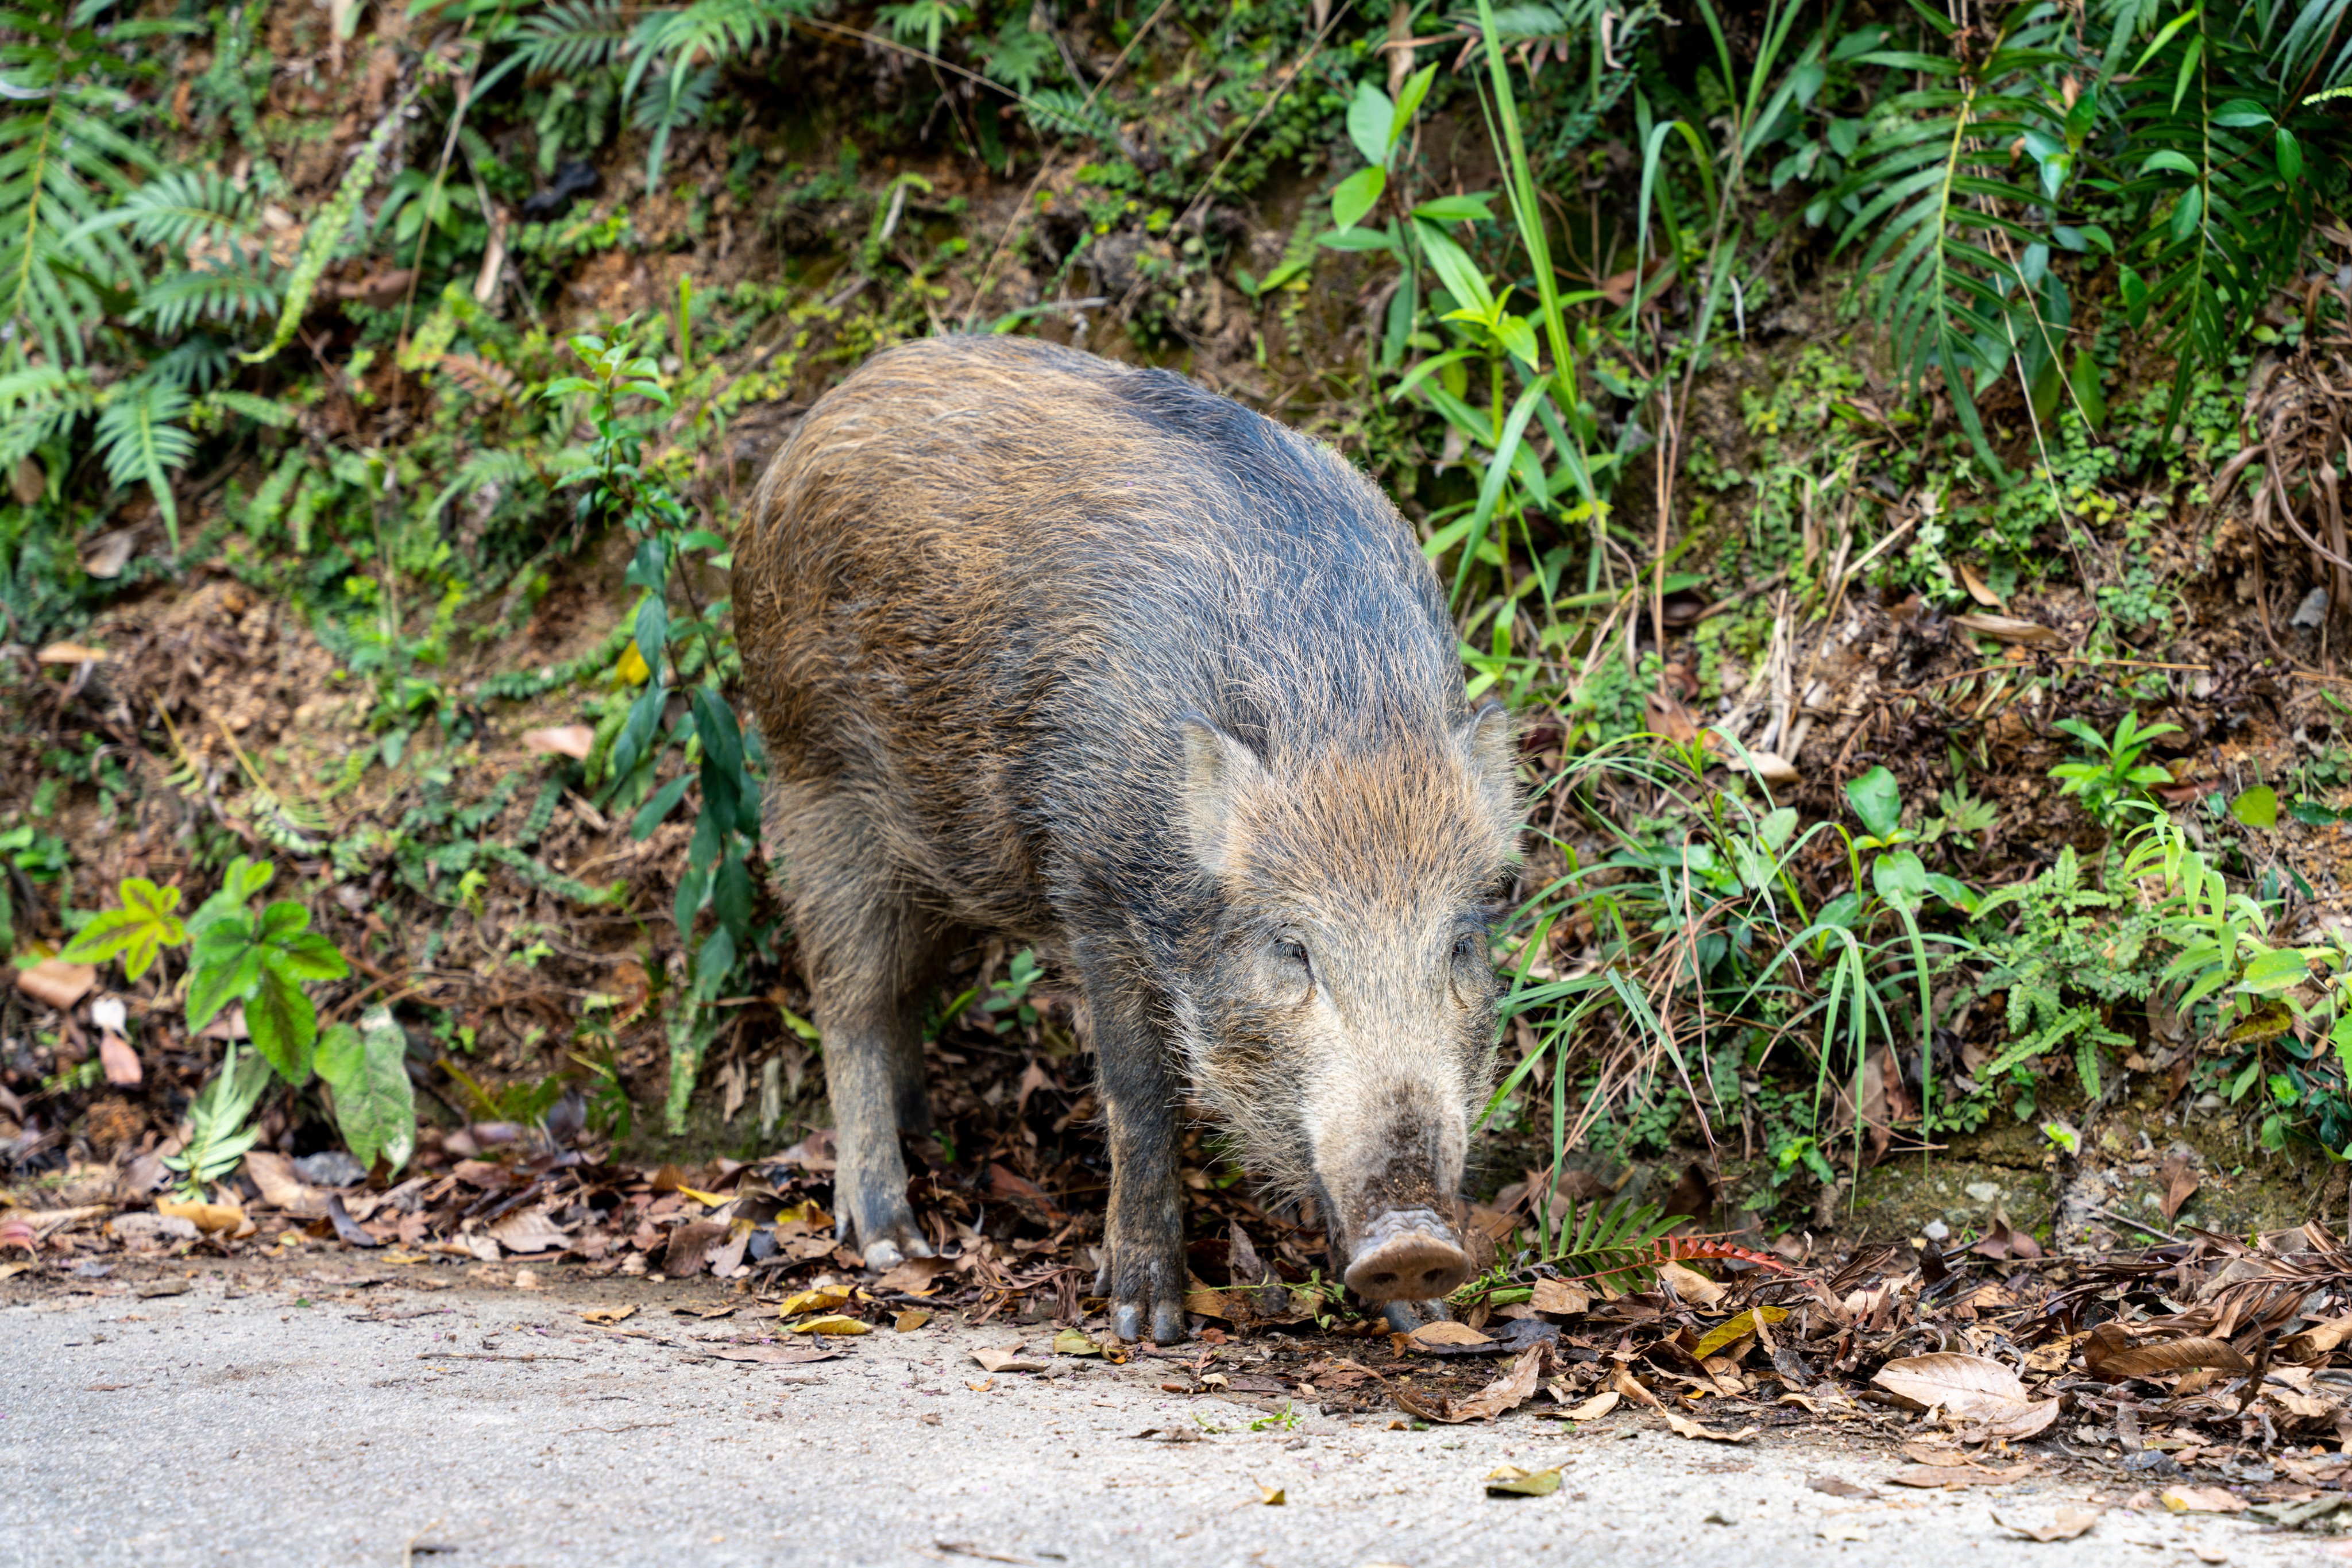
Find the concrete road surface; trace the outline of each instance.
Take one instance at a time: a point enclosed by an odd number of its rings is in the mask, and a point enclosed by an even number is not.
[[[2120,1486],[2063,1477],[1948,1494],[1885,1485],[1906,1462],[1880,1436],[1772,1430],[1737,1446],[1675,1437],[1652,1413],[1621,1409],[1575,1430],[1521,1413],[1481,1426],[1392,1431],[1390,1414],[1283,1422],[1255,1403],[1163,1393],[1171,1366],[1146,1357],[1120,1368],[1038,1355],[1053,1373],[984,1373],[969,1352],[1021,1338],[1042,1352],[1053,1332],[958,1323],[827,1342],[840,1358],[807,1363],[714,1359],[761,1351],[727,1342],[776,1331],[766,1309],[704,1319],[673,1310],[744,1301],[719,1289],[618,1281],[489,1289],[452,1268],[377,1268],[335,1261],[89,1280],[77,1295],[20,1279],[0,1288],[0,1565],[390,1565],[1019,1563],[1321,1568],[1512,1564],[2064,1564],[2307,1563],[2329,1561],[2327,1542],[2229,1519],[2109,1506],[2078,1540],[2025,1542],[1992,1517],[2031,1527],[2126,1496]],[[1564,1468],[1564,1486],[1549,1498],[1489,1498],[1481,1480],[1501,1465]],[[634,1303],[641,1310],[615,1325],[583,1321],[583,1311]],[[1832,1478],[1864,1495],[1816,1489]]]

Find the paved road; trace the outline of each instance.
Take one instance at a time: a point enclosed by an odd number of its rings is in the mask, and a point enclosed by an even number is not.
[[[1621,1410],[1572,1434],[1523,1415],[1482,1426],[1400,1432],[1370,1415],[1251,1431],[1265,1411],[1237,1401],[1163,1394],[1164,1366],[1076,1364],[1052,1376],[982,1373],[968,1352],[1013,1336],[951,1324],[841,1341],[841,1359],[795,1365],[706,1359],[769,1318],[685,1318],[671,1307],[728,1299],[638,1284],[422,1289],[423,1269],[354,1290],[339,1262],[310,1274],[196,1275],[179,1295],[141,1297],[126,1279],[93,1282],[104,1294],[8,1293],[0,1306],[0,1565],[274,1565],[808,1564],[830,1568],[943,1562],[1266,1568],[1535,1564],[1977,1563],[2153,1564],[2315,1563],[2325,1546],[2235,1521],[2110,1510],[2085,1538],[2058,1545],[2021,1543],[1990,1516],[2040,1522],[2092,1497],[2087,1484],[2031,1481],[1995,1492],[1924,1493],[1878,1486],[1902,1461],[1864,1440],[1770,1434],[1737,1447],[1690,1441]],[[1565,1467],[1566,1485],[1546,1499],[1488,1499],[1480,1479],[1502,1464]],[[628,1300],[645,1305],[617,1327],[584,1323],[582,1310]],[[1809,1488],[1812,1477],[1837,1477],[1879,1494],[1843,1499]],[[1138,1432],[1221,1427],[1179,1444]]]

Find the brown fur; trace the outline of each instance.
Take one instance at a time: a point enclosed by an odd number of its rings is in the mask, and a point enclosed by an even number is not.
[[[1382,1213],[1453,1207],[1469,1120],[1489,1080],[1492,978],[1477,910],[1510,847],[1516,818],[1510,728],[1498,709],[1470,713],[1433,574],[1388,500],[1335,455],[1187,383],[1024,340],[939,338],[884,353],[817,404],[765,477],[736,561],[735,603],[749,694],[770,748],[769,823],[811,984],[841,1139],[840,1206],[869,1251],[919,1250],[895,1134],[926,1125],[918,1024],[942,953],[965,931],[1034,942],[1082,985],[1099,1059],[1113,1165],[1106,1278],[1124,1323],[1181,1335],[1184,1274],[1173,1139],[1187,1083],[1237,1135],[1248,1163],[1284,1194],[1322,1198],[1338,1253]]]

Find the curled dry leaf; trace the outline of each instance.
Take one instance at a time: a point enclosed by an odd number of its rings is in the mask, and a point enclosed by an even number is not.
[[[1975,634],[2010,644],[2046,647],[2063,647],[2066,640],[2059,632],[2035,623],[2000,615],[1963,614],[1952,617],[1955,624]]]
[[[2237,1513],[2245,1511],[2250,1505],[2245,1500],[2220,1487],[2177,1486],[2167,1489],[2160,1495],[2160,1500],[2166,1509],[2173,1512]]]
[[[2076,1539],[2089,1531],[2101,1517],[2102,1510],[2061,1509],[2048,1523],[2029,1524],[2003,1518],[1996,1510],[1991,1516],[1996,1523],[2024,1538],[2042,1542]]]
[[[2113,1342],[2095,1331],[2084,1346],[2085,1368],[2095,1376],[2108,1379],[2151,1376],[2197,1368],[2212,1368],[2229,1374],[2251,1371],[2251,1363],[2225,1340],[2201,1336],[2153,1342],[2123,1349],[2109,1348]]]
[[[528,750],[535,753],[565,755],[579,760],[585,760],[593,749],[595,731],[588,725],[575,724],[533,729],[523,732],[520,738]]]
[[[2314,1324],[2282,1342],[2275,1352],[2276,1359],[2289,1363],[2317,1360],[2352,1340],[2352,1314]]]
[[[2006,610],[2005,603],[1973,568],[1964,562],[1954,563],[1967,593],[1978,604],[1992,610]]]
[[[971,1352],[972,1358],[989,1373],[1033,1373],[1045,1370],[1045,1363],[1023,1360],[1018,1357],[1019,1345],[1001,1347],[984,1347]]]
[[[784,1300],[779,1310],[779,1318],[797,1317],[806,1313],[830,1311],[848,1302],[853,1295],[853,1287],[835,1284],[819,1286],[798,1292]]]
[[[1889,1361],[1872,1380],[1876,1385],[1921,1409],[1941,1409],[1950,1418],[1984,1426],[1984,1436],[2016,1440],[2040,1433],[2055,1419],[2060,1403],[2055,1399],[2032,1401],[2016,1374],[2006,1366],[1989,1358],[1956,1352],[1938,1352]]]
[[[908,1258],[881,1276],[873,1286],[875,1289],[918,1295],[929,1294],[933,1288],[932,1281],[937,1275],[952,1268],[955,1259],[937,1257]]]
[[[898,1312],[894,1321],[894,1331],[900,1333],[908,1333],[920,1329],[929,1323],[934,1315],[929,1310],[912,1309]]]
[[[327,1194],[301,1180],[294,1169],[292,1161],[285,1155],[256,1149],[244,1156],[243,1173],[254,1182],[265,1204],[288,1215],[309,1218],[323,1217],[327,1212]]]
[[[1680,1264],[1668,1262],[1659,1266],[1659,1279],[1672,1287],[1676,1296],[1686,1303],[1702,1308],[1711,1306],[1727,1293],[1724,1286]]]
[[[1718,1432],[1681,1415],[1669,1408],[1662,1412],[1668,1426],[1676,1435],[1687,1438],[1729,1443],[1744,1442],[1760,1431],[1760,1426],[1751,1425],[1735,1433]]]
[[[488,1227],[488,1234],[494,1237],[509,1252],[527,1253],[563,1248],[569,1245],[570,1237],[552,1219],[544,1206],[535,1206],[503,1217]]]
[[[1436,1320],[1420,1326],[1406,1336],[1409,1342],[1418,1347],[1446,1345],[1474,1346],[1492,1343],[1489,1336],[1461,1323],[1446,1320]]]
[[[1489,1418],[1518,1406],[1535,1393],[1549,1352],[1548,1345],[1539,1344],[1520,1354],[1509,1372],[1474,1394],[1459,1400],[1440,1396],[1428,1399],[1400,1384],[1392,1390],[1397,1404],[1410,1414],[1425,1420],[1452,1424]]]
[[[1566,1409],[1563,1415],[1567,1419],[1582,1422],[1598,1419],[1612,1411],[1622,1402],[1622,1395],[1615,1390],[1610,1388]]]
[[[583,1310],[579,1314],[583,1321],[591,1323],[608,1324],[618,1323],[635,1314],[639,1309],[635,1303],[615,1308],[591,1309]]]
[[[68,665],[103,661],[110,656],[102,649],[69,642],[57,642],[43,647],[36,656],[37,662],[45,665]]]
[[[143,1072],[139,1055],[121,1035],[109,1030],[100,1035],[100,1055],[105,1077],[109,1083],[120,1087],[135,1087],[142,1082]]]

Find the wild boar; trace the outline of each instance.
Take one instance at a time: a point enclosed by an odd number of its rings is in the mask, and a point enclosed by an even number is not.
[[[1490,1083],[1495,1035],[1487,907],[1513,849],[1518,813],[1513,723],[1498,705],[1471,709],[1437,578],[1394,506],[1335,452],[1171,374],[1127,367],[1037,341],[949,336],[881,353],[815,404],[764,476],[735,557],[733,595],[747,694],[771,759],[766,818],[821,1032],[838,1142],[837,1206],[871,1267],[931,1252],[911,1210],[898,1134],[929,1130],[920,1025],[947,957],[978,932],[1034,944],[1081,989],[1112,1162],[1100,1284],[1121,1337],[1182,1340],[1187,1279],[1177,1160],[1179,1121],[1189,1100],[1219,1120],[1277,1200],[1314,1199],[1347,1286],[1407,1324],[1469,1275],[1457,1201],[1470,1124]]]

